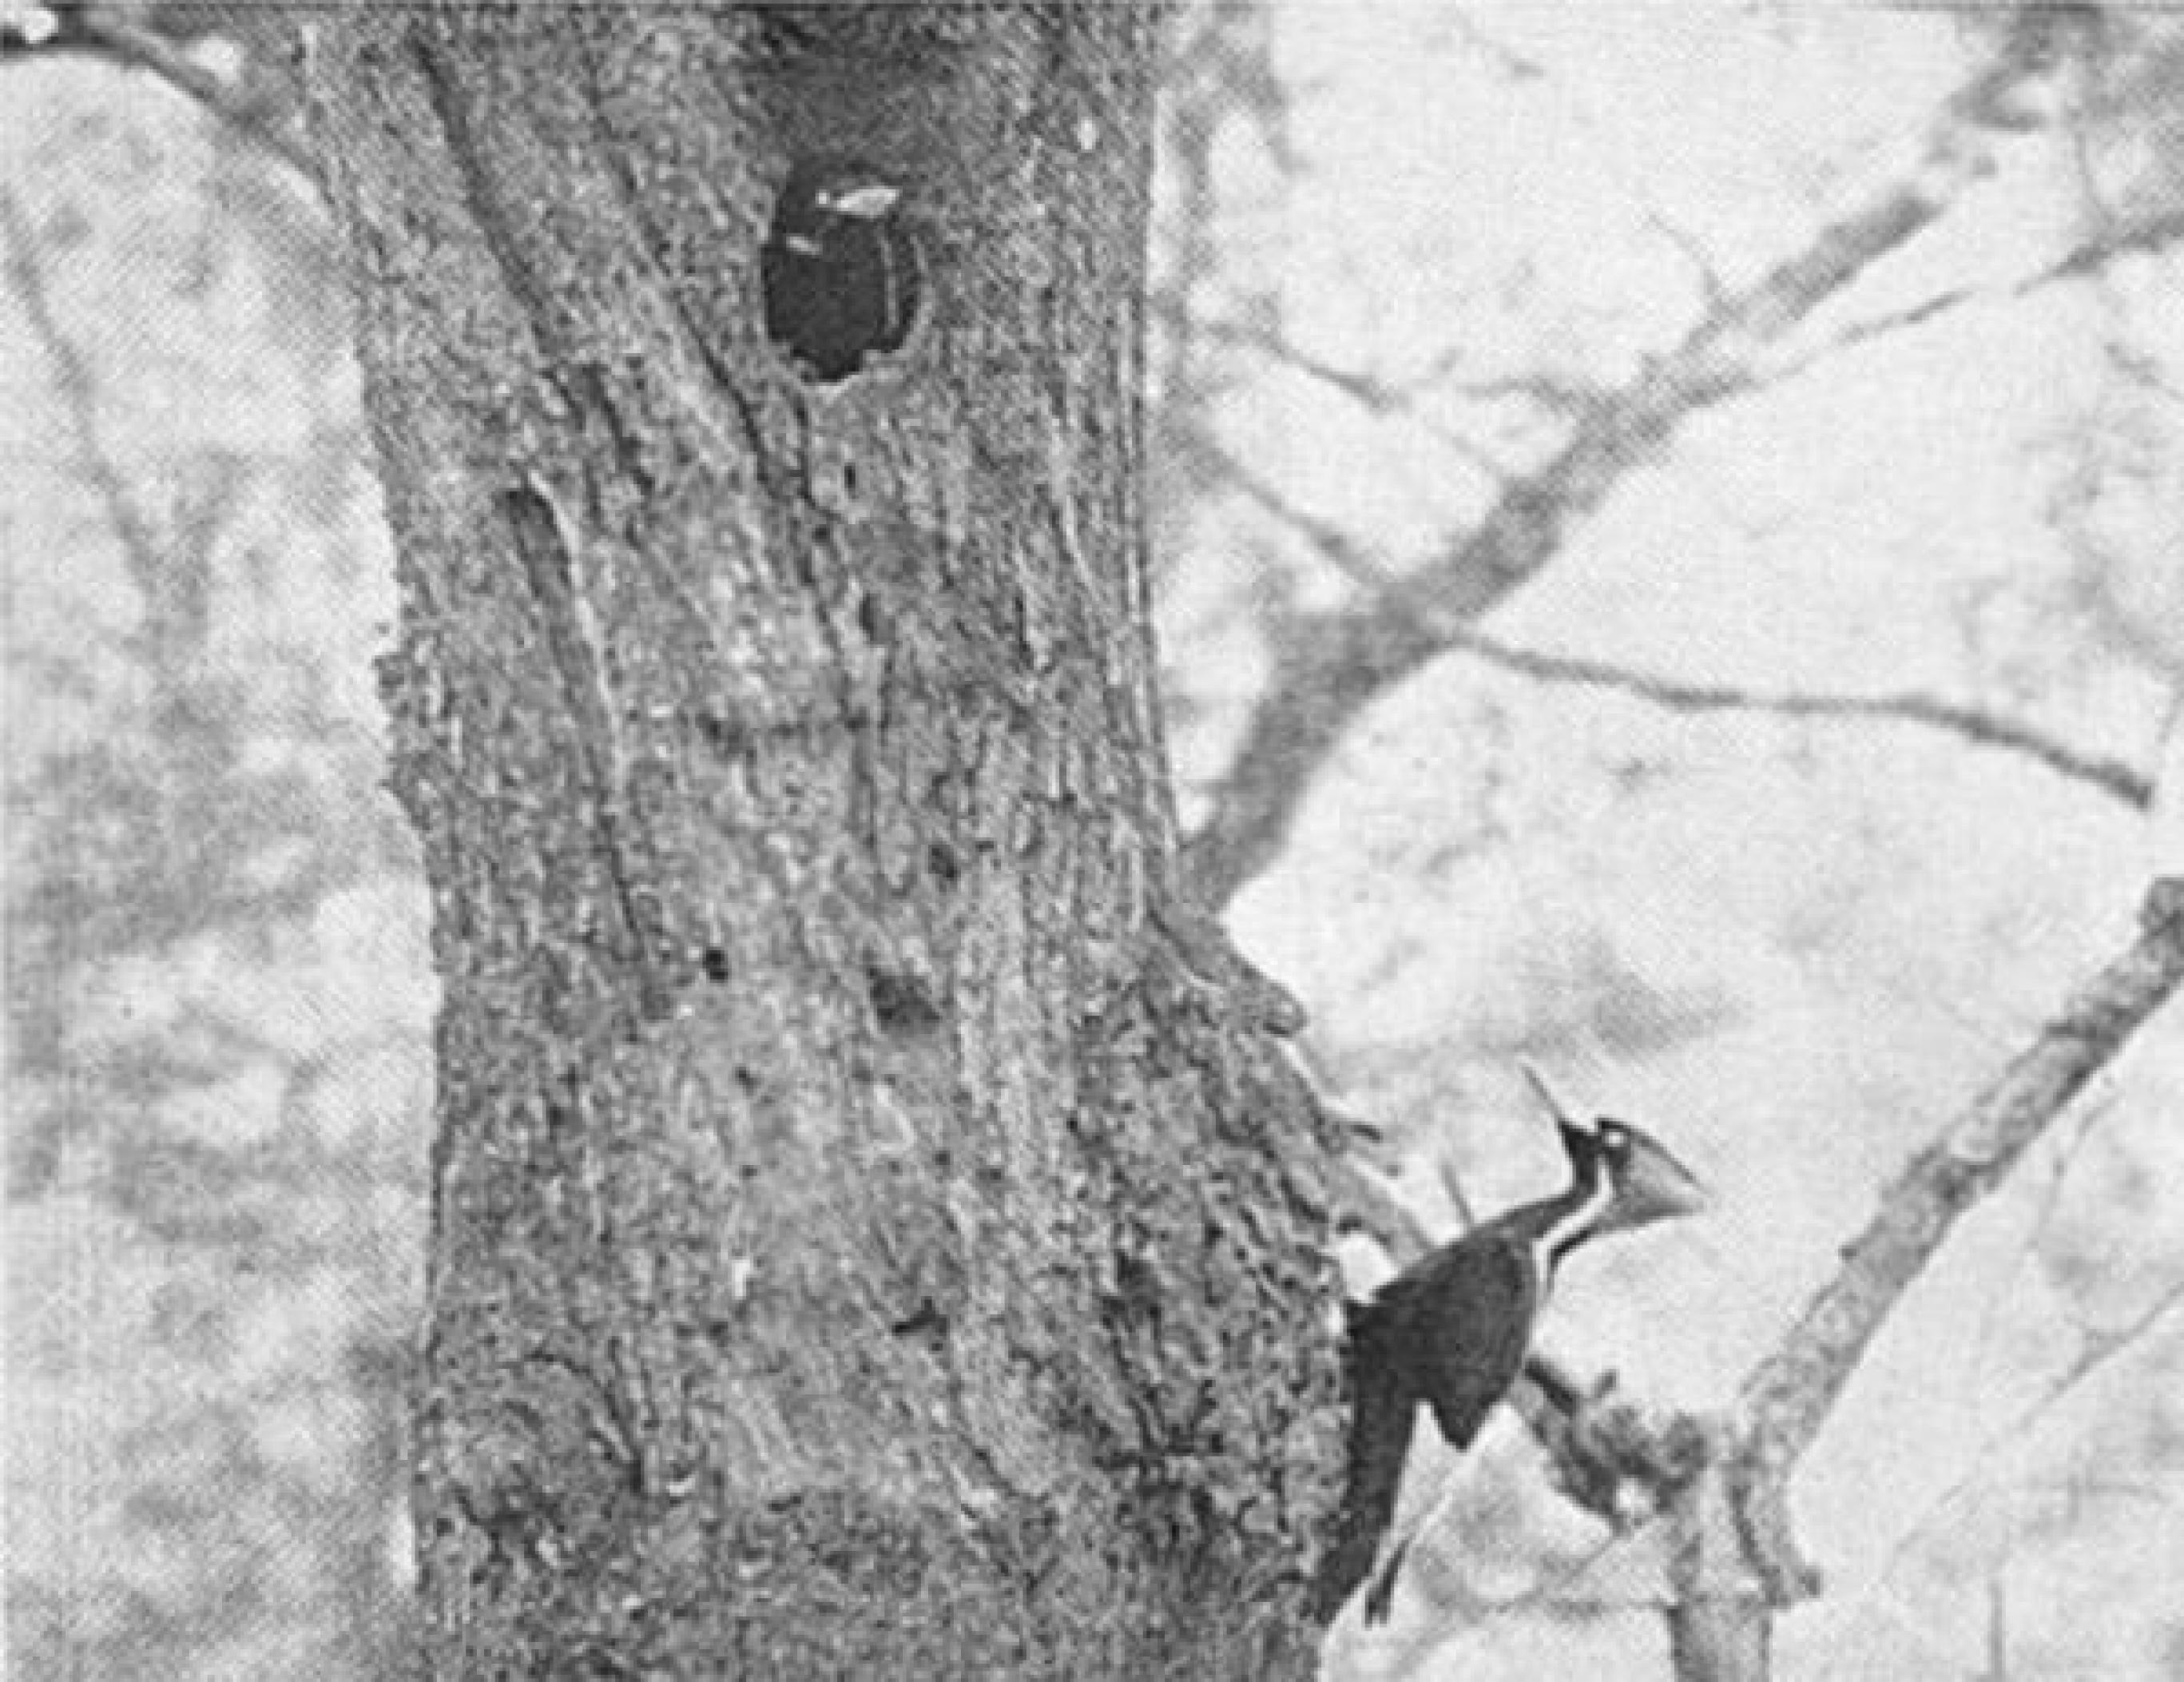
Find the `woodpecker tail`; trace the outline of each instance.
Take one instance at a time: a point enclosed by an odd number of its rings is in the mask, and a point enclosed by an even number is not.
[[[1363,1600],[1362,1616],[1368,1624],[1376,1624],[1385,1622],[1390,1614],[1395,1584],[1408,1548],[1418,1534],[1414,1531],[1395,1543],[1389,1550],[1385,1559],[1374,1576]]]
[[[1357,1586],[1372,1574],[1379,1546],[1390,1525],[1417,1410],[1417,1400],[1402,1380],[1403,1365],[1385,1345],[1390,1333],[1384,1314],[1373,1305],[1351,1304],[1344,1355],[1345,1372],[1351,1405],[1346,1488],[1334,1522],[1334,1537],[1322,1559],[1313,1595],[1313,1614],[1322,1624],[1331,1623]],[[1379,1595],[1384,1617],[1385,1593]]]

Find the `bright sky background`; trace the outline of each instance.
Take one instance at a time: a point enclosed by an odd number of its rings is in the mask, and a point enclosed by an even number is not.
[[[2073,982],[2126,944],[2151,858],[2144,816],[2025,761],[1910,727],[1676,712],[1510,676],[1452,656],[1377,706],[1322,776],[1287,857],[1236,908],[1246,946],[1305,997],[1315,1053],[1355,1109],[1404,1129],[1417,1206],[1445,1224],[1435,1163],[1444,1154],[1487,1211],[1544,1190],[1557,1165],[1511,1066],[1532,1054],[1600,1104],[1658,1128],[1715,1181],[1719,1213],[1587,1260],[1554,1306],[1551,1342],[1653,1401],[1718,1406],[1827,1272],[1886,1174],[2004,1065]],[[1770,358],[1812,366],[1690,424],[1484,625],[1506,640],[1693,681],[1851,695],[1913,690],[1986,705],[2152,771],[2184,667],[2184,326],[2172,257],[2122,260],[2100,281],[2009,292],[2097,229],[2098,155],[2036,132],[2002,144],[1996,167],[1941,224],[1819,314]],[[1217,148],[1220,260],[1198,311],[1265,323],[1320,361],[1398,383],[1451,356],[1466,378],[1551,371],[1613,382],[1675,341],[1706,305],[1702,263],[1733,290],[1905,172],[1977,47],[1951,17],[1836,7],[1294,5],[1273,32],[1297,165],[1286,176],[1240,120]],[[2115,1463],[2149,1416],[2178,1425],[2173,1322],[2023,1433],[2011,1424],[2100,1328],[2121,1326],[2184,1279],[2184,1029],[2171,1009],[1992,1206],[1970,1219],[1875,1350],[1796,1488],[1802,1539],[1830,1570],[1829,1597],[1784,1620],[1783,1676],[1972,1674],[1998,1576],[2024,1674],[2154,1675],[2172,1590],[2142,1560],[2184,1557],[2174,1452]],[[1492,483],[1412,415],[1376,418],[1306,374],[1241,357],[1215,409],[1224,446],[1392,571],[1430,556],[1483,508]],[[1217,493],[1189,530],[1165,619],[1179,687],[1206,707],[1178,744],[1186,796],[1218,771],[1267,662],[1234,612],[1281,569],[1308,605],[1342,601],[1353,588],[1263,514]],[[1469,1606],[1478,1629],[1440,1658],[1465,1676],[1596,1663],[1658,1635],[1658,1619],[1608,1620],[1596,1646]],[[1523,466],[1553,439],[1518,409],[1449,400],[1428,416]],[[1829,351],[1854,326],[1958,288],[1980,296],[1924,326]],[[1453,1600],[1535,1586],[1458,1560],[1443,1586]],[[1368,1674],[1431,1648],[1417,1629],[1350,1657]],[[1703,1025],[1648,1048],[1649,1012]]]

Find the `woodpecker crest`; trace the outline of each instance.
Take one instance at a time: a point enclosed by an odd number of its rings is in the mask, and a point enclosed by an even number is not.
[[[922,297],[923,275],[917,243],[902,214],[903,188],[868,165],[838,159],[815,159],[797,164],[781,188],[760,257],[767,333],[808,375],[823,383],[838,382],[860,372],[870,359],[898,349],[905,341]]]

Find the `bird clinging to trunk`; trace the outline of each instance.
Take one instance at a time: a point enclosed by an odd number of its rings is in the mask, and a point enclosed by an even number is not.
[[[1322,1622],[1330,1622],[1373,1567],[1393,1517],[1407,1451],[1419,1406],[1430,1407],[1442,1437],[1458,1451],[1468,1447],[1488,1413],[1519,1375],[1557,1265],[1580,1244],[1600,1236],[1694,1212],[1708,1200],[1701,1184],[1663,1146],[1635,1126],[1608,1118],[1578,1121],[1558,1104],[1535,1070],[1524,1074],[1552,1114],[1572,1171],[1571,1183],[1557,1195],[1516,1208],[1430,1252],[1383,1285],[1368,1302],[1348,1305],[1345,1365],[1352,1408],[1346,1489],[1316,1587],[1316,1610]],[[1366,1599],[1367,1622],[1384,1620],[1407,1541],[1392,1548]]]

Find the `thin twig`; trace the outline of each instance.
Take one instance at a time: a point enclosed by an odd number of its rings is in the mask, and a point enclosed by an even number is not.
[[[1999,1271],[1982,1305],[1968,1381],[1975,1383],[1995,1345],[2006,1299],[2014,1299],[2014,1284],[2051,1230],[2077,1155],[2092,1137],[2098,1122],[2114,1107],[2112,1092],[2105,1101],[2089,1101],[2081,1106],[2074,1126],[2058,1139],[2043,1165],[2043,1179],[2037,1189],[2022,1241],[2014,1246],[2008,1267]]]
[[[1178,327],[1178,332],[1257,354],[1338,391],[1377,417],[1407,415],[1417,425],[1496,482],[1513,478],[1517,471],[1509,462],[1473,438],[1415,411],[1431,388],[1428,381],[1400,385],[1326,361],[1301,349],[1273,331],[1219,318],[1185,318],[1173,305],[1156,302],[1155,308]]]
[[[2062,775],[2083,782],[2136,809],[2147,810],[2153,796],[2151,778],[2127,763],[2071,746],[2022,723],[1978,707],[1914,691],[1864,696],[1763,690],[1687,681],[1580,657],[1554,655],[1518,648],[1467,629],[1451,633],[1450,645],[1493,664],[1544,681],[1571,683],[1618,692],[1673,710],[1759,712],[1793,717],[1877,720],[1914,724],[1946,731],[1977,746],[2020,752]]]
[[[1494,64],[1503,76],[1511,81],[1520,81],[1544,79],[1547,72],[1540,62],[1513,48],[1459,9],[1451,10],[1447,21],[1456,34]]]
[[[1228,485],[1280,523],[1287,526],[1306,539],[1329,565],[1355,584],[1369,591],[1389,591],[1399,585],[1399,577],[1383,567],[1340,528],[1306,510],[1278,486],[1211,438],[1201,436],[1192,439],[1191,448],[1217,469]]]
[[[1992,1481],[1992,1458],[2009,1446],[2023,1443],[2075,1391],[2116,1360],[2138,1346],[2161,1322],[2184,1306],[2184,1281],[2159,1294],[2148,1307],[2124,1325],[2099,1334],[2086,1333],[2081,1347],[2069,1366],[2003,1426],[1987,1433],[1970,1458],[1970,1468],[1936,1497],[1891,1551],[1891,1559],[1880,1574],[1885,1578],[1895,1571],[1906,1549],[1984,1484]]]
[[[1967,288],[1951,288],[1886,313],[1849,324],[1819,345],[1774,366],[1769,379],[1779,381],[1805,373],[1845,352],[1930,323],[1981,301],[2020,301],[2055,284],[2086,277],[2123,256],[2157,254],[2184,242],[2184,210],[2103,231],[1998,292],[1986,293]]]
[[[1395,413],[1412,400],[1410,394],[1373,376],[1330,363],[1309,353],[1272,330],[1221,316],[1197,316],[1168,300],[1155,299],[1154,310],[1172,323],[1185,328],[1191,335],[1233,349],[1248,350],[1288,366],[1353,399],[1362,406],[1376,414]]]
[[[164,567],[163,545],[108,448],[99,424],[97,381],[86,359],[58,323],[31,222],[14,195],[0,186],[0,239],[5,239],[6,257],[0,267],[22,306],[24,318],[52,366],[54,383],[74,437],[77,465],[103,505],[132,576],[148,591]]]

